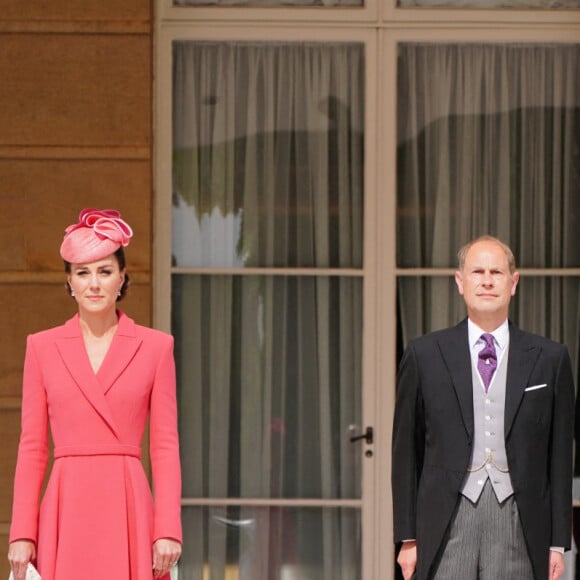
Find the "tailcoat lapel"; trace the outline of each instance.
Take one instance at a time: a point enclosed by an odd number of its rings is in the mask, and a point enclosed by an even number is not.
[[[474,419],[473,412],[473,399],[471,357],[469,349],[467,319],[465,319],[438,340],[438,344],[452,381],[460,407],[464,424],[469,440],[472,440]]]
[[[505,438],[508,437],[514,420],[523,397],[531,373],[541,352],[541,348],[530,340],[531,335],[523,332],[517,327],[510,323],[509,329],[510,333],[508,359],[506,394],[504,422]]]

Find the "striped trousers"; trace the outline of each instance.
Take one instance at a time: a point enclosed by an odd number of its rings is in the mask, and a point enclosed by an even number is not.
[[[513,495],[499,505],[491,484],[488,479],[476,505],[462,495],[457,510],[443,545],[433,576],[433,580],[533,580],[534,576],[526,546],[515,500]]]

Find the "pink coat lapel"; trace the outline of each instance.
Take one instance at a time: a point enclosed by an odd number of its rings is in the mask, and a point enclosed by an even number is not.
[[[133,320],[128,317],[122,312],[118,312],[119,318],[119,323],[116,334],[112,342],[109,350],[97,374],[97,378],[105,395],[108,392],[118,378],[130,363],[141,345],[142,340],[136,336],[136,326]]]
[[[78,315],[67,321],[64,327],[64,337],[56,340],[56,344],[63,361],[71,376],[88,401],[117,436],[119,432],[117,425],[106,399],[106,394],[137,352],[142,341],[135,336],[135,325],[133,321],[123,314],[119,312],[119,326],[110,348],[96,376],[93,371],[86,351],[79,324]]]

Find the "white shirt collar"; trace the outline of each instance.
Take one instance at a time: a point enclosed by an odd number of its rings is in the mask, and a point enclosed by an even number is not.
[[[496,345],[499,349],[502,353],[509,343],[509,326],[507,318],[502,324],[490,333],[493,335]],[[470,351],[474,350],[477,342],[481,339],[481,335],[486,331],[483,330],[470,319],[468,319],[468,336]]]

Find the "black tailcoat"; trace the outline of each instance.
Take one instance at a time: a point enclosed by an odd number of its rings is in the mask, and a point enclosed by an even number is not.
[[[471,356],[468,343],[468,325],[467,318],[455,327],[432,333],[410,341],[401,362],[398,380],[392,451],[392,484],[394,511],[394,542],[416,538],[418,549],[417,580],[427,579],[457,505],[463,480],[470,462],[474,430]],[[572,454],[575,394],[569,353],[564,346],[542,337],[522,331],[510,323],[506,394],[504,417],[506,450],[511,479],[527,546],[536,579],[545,580],[548,576],[549,546],[569,548],[571,543],[572,485]],[[529,386],[547,386],[526,391]]]

